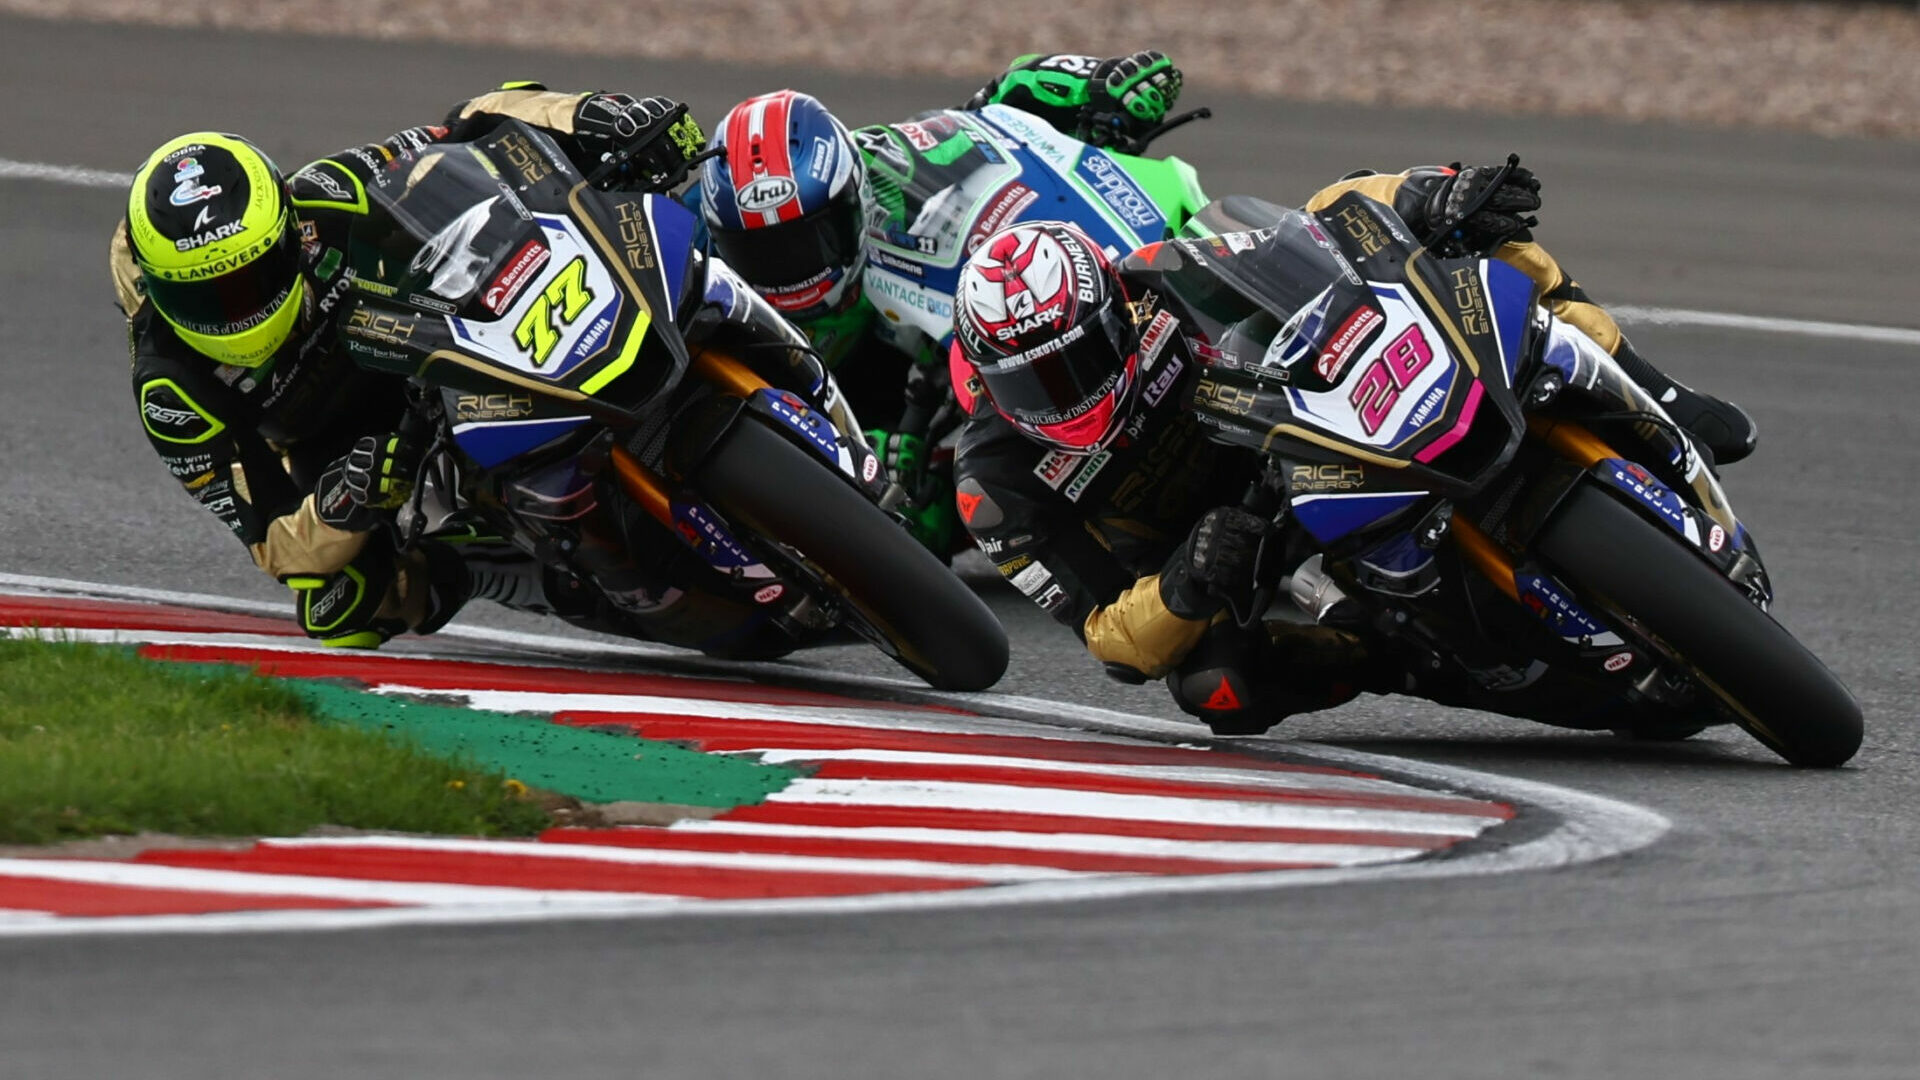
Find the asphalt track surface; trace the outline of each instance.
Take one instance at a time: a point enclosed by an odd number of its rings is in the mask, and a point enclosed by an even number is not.
[[[340,935],[0,941],[0,1077],[685,1076],[1913,1077],[1920,1068],[1920,742],[1912,732],[1917,609],[1914,412],[1920,401],[1914,344],[1739,331],[1644,327],[1635,340],[1674,373],[1742,400],[1762,423],[1761,454],[1727,472],[1729,494],[1768,552],[1783,621],[1851,685],[1867,709],[1867,742],[1850,769],[1791,771],[1733,730],[1651,748],[1382,698],[1286,723],[1283,734],[1575,787],[1653,808],[1676,825],[1657,845],[1624,857],[1550,873],[959,912],[378,931]],[[1243,190],[1292,202],[1354,167],[1498,159],[1513,148],[1546,179],[1543,238],[1603,301],[1914,328],[1920,145],[1341,107],[1284,107],[1207,92],[1198,77],[1188,98],[1214,105],[1220,118],[1167,139],[1217,194]],[[128,171],[162,137],[198,126],[241,130],[289,162],[439,115],[447,103],[504,77],[682,94],[706,122],[745,93],[790,84],[813,89],[853,121],[886,120],[965,96],[964,84],[560,58],[531,53],[0,22],[0,159]],[[144,444],[133,416],[103,258],[120,193],[28,179],[0,179],[0,571],[276,599],[217,524],[179,493]],[[1174,718],[1160,690],[1110,684],[1020,597],[982,582],[1017,646],[1004,690]],[[879,658],[842,650],[807,662],[886,674]]]

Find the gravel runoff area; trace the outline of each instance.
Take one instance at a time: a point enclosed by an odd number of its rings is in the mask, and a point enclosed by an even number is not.
[[[545,0],[333,0],[319,4],[246,0],[0,0],[0,11],[32,16],[514,45],[602,54],[796,64],[951,75],[993,71],[1021,52],[1074,50],[1106,55],[1153,45],[1170,53],[1197,83],[1295,99],[1535,113],[1585,114],[1696,125],[1793,128],[1829,135],[1920,137],[1920,8],[1912,3],[1776,2],[1757,0],[1243,0],[1069,0],[1057,4],[924,2],[920,0]]]

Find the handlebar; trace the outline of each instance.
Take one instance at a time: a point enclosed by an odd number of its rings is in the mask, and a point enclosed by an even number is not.
[[[1209,119],[1213,115],[1210,108],[1203,106],[1167,119],[1155,127],[1135,137],[1111,144],[1111,148],[1130,155],[1137,156],[1144,154],[1148,146],[1158,138],[1176,129],[1196,120]]]

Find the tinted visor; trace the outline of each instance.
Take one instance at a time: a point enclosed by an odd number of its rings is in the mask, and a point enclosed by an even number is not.
[[[293,235],[291,220],[279,239],[260,256],[220,276],[192,282],[164,281],[153,275],[146,276],[147,296],[170,322],[192,332],[212,336],[225,336],[242,333],[264,322],[283,303],[298,281],[301,248]]]
[[[712,228],[713,244],[723,259],[759,292],[798,285],[818,276],[824,269],[850,267],[860,251],[863,222],[858,198],[839,198],[820,209],[787,222],[739,230]]]
[[[1121,389],[1132,344],[1128,329],[1109,301],[1093,319],[1085,320],[1062,335],[1022,354],[978,367],[979,377],[998,408],[1015,420],[1040,428],[1058,425],[1086,415]]]

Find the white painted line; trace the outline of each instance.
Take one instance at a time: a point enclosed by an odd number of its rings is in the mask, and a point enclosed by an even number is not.
[[[1077,872],[1030,866],[965,865],[901,859],[869,859],[798,855],[756,854],[616,847],[607,845],[549,844],[526,841],[465,840],[378,836],[374,837],[262,839],[261,846],[280,849],[307,849],[316,848],[401,850],[486,856],[491,858],[570,859],[621,864],[689,866],[787,873],[854,874],[918,877],[931,879],[1012,881],[1072,878],[1085,876]]]
[[[854,748],[847,749],[767,748],[729,751],[725,754],[748,756],[767,763],[838,761],[984,767],[1058,772],[1252,788],[1270,788],[1286,791],[1348,792],[1378,795],[1434,797],[1432,790],[1368,777],[1306,772],[1281,772],[1221,765],[1172,766],[1069,761],[1051,759],[973,754]]]
[[[1894,327],[1801,320],[1657,307],[1620,306],[1606,308],[1618,322],[1629,325],[1694,326],[1852,340],[1920,347],[1920,330]]]
[[[1215,841],[1177,840],[1110,834],[1059,833],[879,826],[820,826],[738,821],[690,819],[674,823],[666,832],[750,836],[887,841],[918,844],[943,844],[1082,854],[1197,859],[1232,862],[1306,862],[1333,865],[1351,865],[1413,858],[1425,854],[1427,849],[1379,845],[1266,841]]]
[[[0,877],[53,879],[71,882],[229,894],[306,897],[413,905],[466,905],[512,903],[564,904],[588,900],[604,900],[607,893],[575,890],[537,890],[508,887],[396,882],[295,875],[265,875],[247,872],[193,868],[110,860],[0,859]],[[648,900],[680,900],[677,896],[647,895]]]
[[[87,187],[128,189],[132,183],[133,174],[78,167],[0,159],[0,180],[9,179],[38,180]]]
[[[945,781],[821,780],[803,778],[768,796],[765,803],[778,804],[964,809],[1189,824],[1361,830],[1423,835],[1472,836],[1505,819],[1484,815],[1416,812],[1278,802],[1263,802],[1078,791]]]

